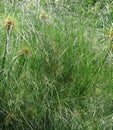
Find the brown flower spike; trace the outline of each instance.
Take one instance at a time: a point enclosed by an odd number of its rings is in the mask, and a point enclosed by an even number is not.
[[[10,17],[9,16],[6,20],[6,22],[5,26],[7,30],[12,29],[10,28],[14,28],[15,24],[13,23],[15,23],[13,19]]]

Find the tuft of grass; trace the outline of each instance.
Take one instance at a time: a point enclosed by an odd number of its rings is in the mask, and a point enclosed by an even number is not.
[[[1,35],[0,44],[0,64],[1,68],[0,79],[0,129],[7,130],[18,130],[22,129],[33,130],[95,130],[112,129],[113,115],[113,102],[112,104],[113,96],[113,68],[112,64],[113,60],[113,25],[112,23],[113,19],[112,15],[113,3],[107,0],[75,0],[77,1],[69,0],[46,0],[40,1],[9,0],[5,1],[1,1],[0,4],[1,9],[0,14],[0,37]],[[6,16],[7,18],[3,26],[3,20]]]

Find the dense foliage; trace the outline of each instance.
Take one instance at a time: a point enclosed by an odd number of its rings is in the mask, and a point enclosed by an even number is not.
[[[113,2],[109,0],[41,0],[40,2],[33,0],[28,1],[26,0],[1,0],[0,3],[0,129],[3,130],[74,130],[109,130],[113,129],[113,43]]]

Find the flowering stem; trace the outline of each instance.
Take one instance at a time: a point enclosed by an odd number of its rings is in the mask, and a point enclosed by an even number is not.
[[[2,74],[3,73],[6,61],[7,54],[8,52],[8,48],[9,40],[10,36],[11,26],[8,26],[6,34],[6,41],[4,49],[4,54],[1,68],[1,73],[0,74]]]
[[[4,71],[6,61],[8,50],[9,39],[10,39],[11,26],[8,26],[6,33],[6,42],[4,48],[4,54],[2,64],[0,74],[0,78],[1,76],[0,81],[1,81],[3,77],[2,76],[2,75]],[[3,88],[2,96],[2,100],[5,96],[4,97],[5,93],[7,84],[6,80],[5,82],[5,86],[4,87],[6,88]],[[0,105],[3,105],[1,103],[3,102],[0,100]]]

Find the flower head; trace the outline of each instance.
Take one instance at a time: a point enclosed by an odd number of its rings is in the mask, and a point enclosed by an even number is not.
[[[47,23],[49,25],[53,25],[53,21],[51,16],[46,13],[47,12],[42,11],[39,17],[41,21]]]
[[[20,52],[21,54],[30,55],[31,53],[29,48],[27,47],[23,48]]]
[[[10,112],[8,113],[7,114],[7,115],[5,119],[6,121],[6,123],[13,123],[16,119],[17,118],[17,114],[14,112]]]
[[[113,53],[113,44],[111,44],[111,50]]]
[[[113,38],[113,31],[112,29],[109,33],[109,37],[112,38]]]
[[[8,16],[5,22],[5,25],[6,29],[10,29],[15,27],[15,20],[13,18],[9,17]]]
[[[13,60],[18,59],[16,58],[26,56],[30,55],[31,57],[31,52],[29,48],[27,47],[22,48],[20,51],[19,51],[15,57],[13,57]]]
[[[47,12],[42,12],[39,17],[42,21],[46,21],[49,17],[46,13]]]

